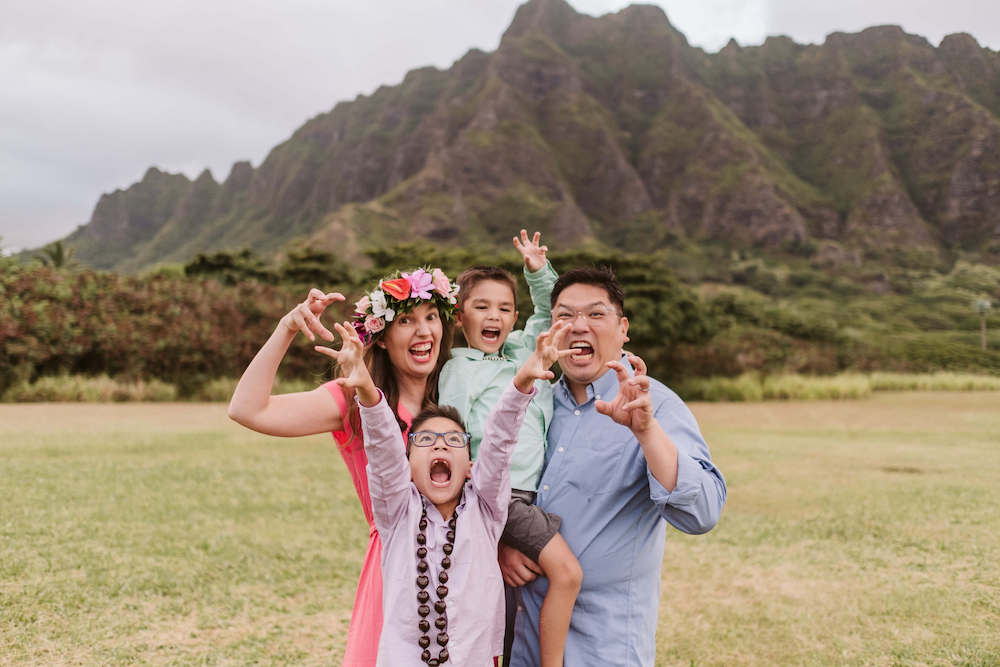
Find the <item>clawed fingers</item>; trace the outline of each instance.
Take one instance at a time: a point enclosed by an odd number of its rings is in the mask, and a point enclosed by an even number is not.
[[[547,333],[549,333],[552,337],[552,344],[558,347],[564,342],[565,337],[571,326],[571,322],[558,322],[550,328]]]
[[[643,394],[641,397],[629,402],[622,406],[622,410],[629,412],[638,409],[647,408],[651,406],[651,402],[647,394]]]
[[[337,361],[338,357],[338,351],[331,348],[324,346],[314,346],[314,350]]]
[[[304,302],[297,307],[294,311],[293,318],[299,328],[311,341],[315,341],[315,335],[317,334],[326,340],[333,341],[334,337],[332,333],[323,326],[316,314],[311,309],[308,302]]]
[[[630,354],[628,357],[629,362],[635,370],[635,376],[646,376],[647,368],[645,363],[639,356]]]
[[[629,379],[625,384],[630,387],[635,389],[640,392],[648,392],[651,385],[650,377],[643,375],[636,375]]]
[[[630,378],[623,364],[618,361],[610,361],[606,363],[607,367],[615,370],[619,384],[625,384]]]

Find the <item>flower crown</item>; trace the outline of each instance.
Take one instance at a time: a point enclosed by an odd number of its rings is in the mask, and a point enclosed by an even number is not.
[[[449,321],[453,319],[459,286],[451,282],[440,268],[431,269],[418,268],[411,273],[398,273],[399,277],[379,280],[378,288],[363,297],[355,304],[354,327],[363,343],[367,344],[384,329],[398,313],[406,313],[419,306],[422,301],[431,301],[436,304],[442,317]]]

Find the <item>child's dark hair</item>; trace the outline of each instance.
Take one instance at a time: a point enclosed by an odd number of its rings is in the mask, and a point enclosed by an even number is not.
[[[457,409],[449,405],[438,405],[434,404],[425,408],[413,418],[410,429],[410,433],[420,430],[420,426],[427,421],[433,418],[441,417],[455,422],[464,433],[468,431]],[[409,456],[410,444],[407,438],[406,451],[407,457]],[[469,445],[465,447],[471,459],[471,449]]]
[[[475,285],[482,281],[491,280],[503,283],[510,287],[515,305],[517,301],[517,280],[511,273],[501,267],[493,266],[474,266],[465,270],[458,276],[457,281],[459,288],[458,298],[462,302]]]
[[[624,314],[624,290],[610,267],[598,267],[577,268],[566,272],[559,276],[552,289],[550,301],[554,307],[561,292],[568,287],[575,284],[586,284],[601,288],[605,290],[611,303],[617,307],[620,315]]]

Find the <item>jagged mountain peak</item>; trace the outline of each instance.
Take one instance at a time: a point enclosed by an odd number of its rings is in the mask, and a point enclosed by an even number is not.
[[[470,50],[449,68],[418,67],[395,86],[384,86],[309,119],[269,153],[259,168],[238,161],[220,187],[207,170],[194,181],[150,167],[139,183],[100,198],[90,223],[71,235],[79,261],[131,271],[162,260],[184,261],[198,251],[249,246],[269,253],[302,236],[355,253],[364,247],[416,236],[448,243],[498,243],[519,227],[538,228],[563,245],[598,240],[628,249],[652,250],[679,236],[744,245],[803,248],[814,242],[844,244],[850,251],[927,262],[956,247],[1000,260],[1000,232],[990,211],[1000,210],[1000,122],[1000,56],[962,35],[948,36],[938,48],[896,26],[877,26],[855,34],[833,33],[821,45],[801,45],[786,37],[770,37],[760,46],[741,47],[734,39],[715,55],[689,45],[658,6],[636,5],[598,18],[579,13],[563,0],[532,0],[519,8],[495,53]]]

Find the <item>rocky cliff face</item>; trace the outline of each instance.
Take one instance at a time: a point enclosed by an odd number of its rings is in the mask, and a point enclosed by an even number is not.
[[[938,48],[891,25],[829,37],[823,45],[802,46],[780,36],[750,49],[731,43],[715,55],[691,47],[657,7],[636,6],[599,18],[578,14],[564,0],[532,0],[520,8],[495,53],[472,51],[446,71],[428,68],[411,71],[400,85],[382,88],[308,121],[256,168],[239,162],[221,185],[207,171],[194,181],[150,169],[140,183],[101,198],[89,223],[70,236],[81,262],[131,271],[162,260],[183,261],[199,250],[248,246],[271,253],[293,237],[307,236],[340,252],[417,236],[450,243],[498,243],[522,226],[539,229],[561,246],[594,239],[635,250],[650,250],[678,235],[760,247],[808,247],[812,240],[829,240],[854,252],[908,262],[933,262],[955,249],[1000,262],[1000,54],[980,47],[969,35],[949,35]]]

